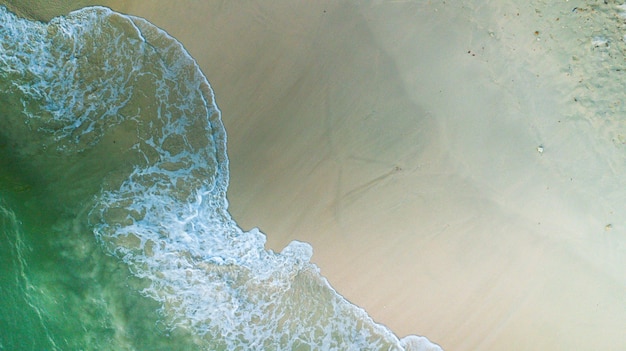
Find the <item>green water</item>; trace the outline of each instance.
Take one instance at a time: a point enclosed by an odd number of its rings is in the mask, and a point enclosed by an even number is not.
[[[0,332],[0,350],[156,350],[197,349],[192,337],[180,330],[170,333],[160,322],[158,303],[139,295],[140,288],[145,284],[130,274],[124,264],[103,252],[91,232],[72,229],[73,222],[72,218],[59,218],[57,210],[39,206],[38,196],[25,184],[16,182],[12,177],[3,174],[0,195]]]
[[[100,188],[105,174],[127,161],[121,157],[106,157],[109,150],[94,148],[78,154],[68,155],[49,149],[50,141],[35,132],[24,112],[24,103],[17,95],[4,92],[0,98],[0,209],[0,350],[154,350],[199,349],[197,337],[180,328],[174,329],[164,324],[159,303],[142,295],[141,290],[146,287],[146,282],[134,276],[123,262],[106,253],[87,224],[84,213],[92,204],[91,198]],[[36,106],[41,102],[33,100],[29,111],[47,113]],[[10,71],[5,71],[3,86],[11,86]],[[4,37],[2,51],[8,43]]]

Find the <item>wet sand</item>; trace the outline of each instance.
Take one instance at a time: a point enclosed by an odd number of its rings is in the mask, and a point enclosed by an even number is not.
[[[583,103],[602,94],[595,72],[579,62],[607,59],[593,40],[598,35],[584,27],[595,14],[619,10],[613,3],[605,9],[586,5],[584,1],[526,3],[466,1],[455,3],[439,1],[301,2],[288,1],[233,3],[103,1],[115,10],[146,18],[181,41],[203,69],[213,87],[228,134],[231,181],[229,191],[230,211],[243,230],[258,226],[268,237],[268,247],[278,251],[293,239],[310,242],[314,249],[313,260],[337,291],[401,336],[420,333],[448,350],[619,349],[626,347],[626,271],[625,148],[620,138],[626,124],[615,118],[596,119],[593,103]],[[618,92],[609,90],[607,99],[617,99]]]

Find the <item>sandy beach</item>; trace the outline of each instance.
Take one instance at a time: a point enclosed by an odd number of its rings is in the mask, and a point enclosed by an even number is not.
[[[626,347],[626,151],[626,123],[621,98],[623,76],[623,17],[618,3],[603,4],[587,1],[534,1],[517,5],[512,1],[415,1],[311,2],[277,1],[223,2],[117,1],[97,2],[123,13],[144,17],[182,42],[211,82],[228,135],[230,167],[229,210],[242,229],[258,228],[267,235],[267,247],[279,251],[293,239],[310,243],[315,251],[312,260],[340,294],[360,307],[399,336],[419,333],[449,350],[620,350]],[[44,9],[32,6],[29,15],[45,18],[69,9],[56,5]]]

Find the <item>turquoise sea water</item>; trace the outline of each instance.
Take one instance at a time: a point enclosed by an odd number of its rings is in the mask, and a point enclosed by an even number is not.
[[[126,16],[98,7],[83,9],[45,23],[23,19],[0,7],[0,297],[0,350],[385,350],[422,349],[430,344],[423,338],[413,336],[401,339],[335,292],[310,261],[312,249],[307,243],[293,242],[278,254],[264,248],[265,236],[257,231],[243,232],[230,217],[227,200],[228,172],[225,131],[210,86],[193,59],[175,39],[141,18]]]

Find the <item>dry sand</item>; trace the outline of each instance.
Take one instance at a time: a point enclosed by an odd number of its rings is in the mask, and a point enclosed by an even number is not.
[[[227,131],[231,165],[230,212],[244,230],[257,226],[268,235],[268,247],[278,251],[293,239],[312,243],[315,262],[336,289],[400,336],[421,333],[448,350],[626,350],[626,151],[620,94],[622,75],[611,62],[624,62],[619,47],[619,8],[611,1],[534,1],[516,4],[512,1],[321,1],[175,2],[163,1],[105,1],[116,10],[144,17],[179,39],[196,59],[213,85]],[[603,112],[598,114],[596,101],[604,97]],[[611,37],[611,47],[604,47],[601,37]]]

